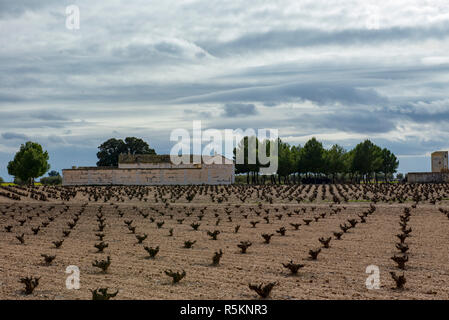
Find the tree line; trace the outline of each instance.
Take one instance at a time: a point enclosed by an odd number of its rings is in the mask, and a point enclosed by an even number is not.
[[[14,159],[9,162],[7,168],[8,174],[14,177],[14,183],[19,184],[34,184],[36,178],[41,177],[50,170],[49,155],[39,143],[28,141],[20,146],[19,150],[15,155]],[[156,154],[154,150],[149,147],[148,143],[138,138],[132,137],[128,137],[124,140],[112,138],[104,142],[98,147],[99,151],[97,154],[98,161],[96,166],[105,166],[116,167],[118,163],[119,154]],[[62,183],[62,178],[59,172],[53,170],[48,173],[48,177],[41,178],[40,183],[47,185],[58,185]],[[0,176],[0,183],[5,182]]]
[[[362,141],[352,149],[348,151],[340,145],[336,144],[327,149],[316,138],[312,138],[303,145],[290,145],[278,138],[278,168],[269,178],[272,183],[322,183],[349,182],[354,183],[367,182],[373,179],[377,182],[381,176],[387,183],[391,180],[399,165],[397,157],[388,149],[379,147],[369,140]],[[244,152],[244,164],[236,164],[236,174],[247,174],[247,183],[265,183],[266,175],[260,176],[260,170],[263,166],[257,158],[254,164],[247,160],[249,152],[258,152],[260,147],[269,155],[271,140],[260,141],[255,137],[244,137],[234,150],[234,161],[238,152]]]
[[[247,183],[264,183],[268,177],[272,183],[317,183],[343,181],[348,182],[367,182],[374,178],[377,182],[379,176],[388,182],[397,170],[399,162],[394,154],[386,148],[382,148],[367,140],[358,144],[351,150],[347,151],[341,146],[336,144],[326,150],[316,138],[311,139],[303,145],[290,145],[278,138],[278,166],[276,172],[270,175],[260,175],[261,168],[268,166],[259,163],[259,157],[255,157],[255,164],[248,160],[249,151],[256,155],[260,147],[268,155],[272,141],[268,140],[260,141],[255,137],[244,137],[234,150],[234,161],[238,152],[244,152],[244,164],[236,163],[236,174],[247,174]],[[8,173],[15,177],[15,181],[33,184],[34,179],[43,175],[50,169],[48,152],[44,150],[40,144],[33,142],[27,142],[22,145],[12,161],[8,165]],[[116,167],[118,163],[118,158],[121,153],[132,154],[156,154],[155,150],[150,148],[147,142],[135,137],[127,137],[124,141],[120,139],[110,139],[99,145],[98,160],[97,165]],[[40,180],[46,184],[60,184],[62,180],[58,172],[52,170],[47,177]]]

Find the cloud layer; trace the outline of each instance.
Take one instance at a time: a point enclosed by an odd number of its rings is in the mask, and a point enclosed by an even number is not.
[[[427,171],[430,167],[429,153],[437,149],[449,149],[449,132],[445,129],[449,123],[449,55],[449,5],[446,0],[340,1],[255,0],[250,2],[209,0],[161,1],[131,0],[88,1],[30,0],[26,1],[2,1],[0,5],[0,28],[2,32],[2,49],[0,53],[0,176],[7,177],[6,164],[23,141],[32,140],[40,142],[49,150],[53,168],[58,170],[75,165],[94,165],[97,146],[107,138],[135,135],[144,138],[160,153],[169,151],[173,143],[169,141],[170,131],[177,128],[191,129],[192,120],[202,120],[204,128],[279,128],[281,137],[293,144],[303,143],[312,136],[320,138],[327,147],[337,142],[348,148],[366,137],[390,149],[401,157],[400,171]],[[67,4],[79,5],[81,16],[80,30],[68,30],[65,25]]]

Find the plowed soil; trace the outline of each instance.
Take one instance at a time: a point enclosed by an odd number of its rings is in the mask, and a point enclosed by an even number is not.
[[[256,299],[257,295],[248,288],[248,284],[277,282],[270,299],[449,299],[449,219],[437,209],[449,208],[446,200],[437,204],[418,204],[417,209],[412,209],[408,226],[413,230],[405,241],[409,248],[405,272],[399,269],[391,257],[399,252],[394,245],[400,241],[395,235],[400,233],[399,216],[413,203],[376,203],[376,210],[361,224],[359,215],[369,210],[370,202],[351,202],[343,204],[333,204],[325,202],[295,204],[278,202],[259,205],[255,202],[243,203],[231,200],[224,203],[191,203],[180,201],[166,206],[152,202],[97,203],[80,196],[65,203],[55,200],[45,202],[32,200],[14,201],[0,197],[0,299],[92,299],[91,289],[107,287],[112,291],[119,290],[116,299]],[[66,268],[72,265],[80,269],[80,290],[66,289]],[[370,265],[378,266],[380,273],[380,289],[368,290],[365,283],[368,276],[365,269]],[[31,295],[25,295],[19,279],[26,276],[41,276],[39,285]],[[104,241],[109,245],[102,254],[93,245],[99,242],[97,215],[105,217]],[[330,248],[322,248],[317,260],[309,260],[309,250],[321,248],[319,237],[331,237]],[[186,270],[187,276],[174,286],[164,271],[169,269],[176,271]],[[407,280],[404,290],[396,290],[390,272],[404,273]],[[348,219],[356,219],[360,222],[337,240],[334,235]],[[93,261],[105,259],[109,255],[113,263],[105,274],[92,265]],[[282,264],[291,261],[305,265],[293,276]],[[79,220],[67,238],[62,237],[63,230],[70,230],[67,224],[80,212]],[[136,234],[149,236],[139,245],[136,236],[126,227],[125,220],[131,220]],[[224,253],[218,267],[211,265],[213,253],[221,249]],[[144,246],[161,248],[154,260],[149,258]],[[45,265],[40,254],[57,255],[52,265]],[[243,255],[237,246],[242,240],[253,243]],[[217,240],[211,240],[206,232],[220,230]],[[49,223],[35,235],[30,228],[40,226],[44,221]],[[197,241],[191,249],[183,247],[186,240]],[[65,238],[61,248],[56,248],[51,242]],[[269,244],[265,244],[262,235],[274,234]],[[24,233],[25,243],[21,245],[15,236]],[[277,232],[282,226],[287,229],[284,237]],[[196,222],[201,223],[197,232],[190,225]],[[301,223],[299,230],[295,230],[291,223]],[[312,219],[311,225],[305,225],[303,219]],[[4,230],[7,225],[12,225],[11,233]],[[164,221],[159,229],[155,223]],[[253,229],[251,221],[259,222]],[[169,229],[173,229],[173,236],[169,236]],[[235,232],[237,224],[241,228]]]

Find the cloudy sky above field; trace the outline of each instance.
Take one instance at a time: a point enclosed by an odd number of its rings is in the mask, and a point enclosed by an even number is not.
[[[439,149],[449,149],[449,6],[448,0],[344,1],[316,1],[232,0],[182,1],[114,0],[102,1],[70,0],[12,1],[0,0],[0,176],[7,178],[6,164],[25,140],[39,141],[49,150],[52,167],[57,170],[74,165],[95,165],[98,144],[111,137],[137,136],[144,138],[159,153],[168,153],[174,143],[169,140],[171,129],[180,128],[191,129],[193,120],[201,120],[204,128],[277,128],[284,140],[292,144],[302,144],[314,135],[327,146],[337,142],[349,149],[366,137],[391,150],[400,158],[400,172],[430,170],[429,152]],[[66,6],[76,4],[80,10],[80,30],[66,29]]]

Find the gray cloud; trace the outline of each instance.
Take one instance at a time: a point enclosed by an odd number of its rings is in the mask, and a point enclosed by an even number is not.
[[[174,55],[180,55],[183,51],[181,47],[172,43],[164,42],[159,42],[161,43],[157,43],[154,47],[157,51]]]
[[[9,1],[5,0],[0,2],[0,17],[9,15],[14,16],[19,16],[28,11],[36,11],[48,8],[48,7],[53,6],[53,7],[57,6],[60,7],[66,3],[67,6],[70,2],[67,0],[45,0],[41,1],[31,0]]]
[[[226,117],[249,116],[258,114],[256,108],[254,104],[229,103],[224,105],[223,109],[224,111],[223,115]]]
[[[381,113],[370,112],[365,110],[353,110],[349,111],[345,110],[341,112],[335,112],[316,115],[310,115],[306,114],[297,119],[309,127],[313,126],[316,128],[325,128],[342,132],[348,132],[365,134],[380,133],[386,133],[395,130],[397,122],[393,119],[389,118]]]
[[[30,117],[36,119],[40,120],[57,121],[68,121],[69,119],[63,116],[55,110],[53,111],[38,111],[30,113]]]
[[[423,27],[393,27],[376,30],[367,28],[339,30],[324,30],[307,28],[292,30],[272,30],[265,32],[255,32],[243,35],[233,40],[225,42],[207,43],[202,43],[203,47],[214,55],[232,54],[244,52],[250,52],[254,51],[317,46],[329,46],[333,45],[344,46],[348,46],[368,44],[373,45],[390,42],[415,41],[420,41],[430,39],[442,40],[449,37],[449,23],[440,23],[435,25]]]
[[[2,138],[6,140],[26,140],[29,138],[25,134],[9,132],[6,132],[1,134]]]
[[[197,118],[199,117],[205,119],[213,117],[213,116],[212,112],[204,111],[200,111],[192,109],[184,109],[183,111],[185,115],[194,116],[192,117]]]
[[[17,95],[11,94],[1,94],[0,92],[0,103],[13,103],[27,101],[24,98]]]
[[[171,128],[188,127],[191,120],[203,120],[205,128],[254,128],[277,127],[287,136],[299,139],[313,134],[325,136],[325,144],[340,143],[349,148],[363,138],[368,137],[400,154],[419,156],[435,149],[448,148],[449,135],[445,129],[449,123],[448,89],[449,9],[443,0],[434,0],[434,6],[424,6],[420,0],[402,0],[375,3],[380,12],[380,29],[370,29],[365,26],[367,16],[365,3],[355,0],[298,1],[280,0],[269,4],[264,0],[255,0],[250,3],[234,0],[225,1],[157,2],[148,7],[145,0],[112,0],[105,2],[81,0],[24,0],[20,1],[0,1],[0,20],[3,44],[0,54],[0,127],[4,133],[0,137],[0,175],[6,176],[4,159],[10,159],[21,140],[32,137],[49,149],[53,168],[95,164],[96,147],[114,131],[123,136],[142,136],[160,153],[170,151],[169,133]],[[65,5],[79,4],[81,11],[81,30],[70,31],[65,28]]]
[[[179,99],[175,102],[182,103],[209,103],[213,102],[217,103],[230,102],[261,102],[270,105],[282,102],[292,101],[309,100],[320,104],[339,103],[352,105],[353,104],[382,104],[388,101],[387,97],[382,96],[373,89],[365,88],[357,88],[350,85],[344,85],[336,83],[320,82],[322,83],[292,83],[268,86],[255,86],[215,92],[207,94]]]
[[[49,135],[48,137],[48,141],[53,143],[57,143],[64,144],[65,142],[63,138],[59,136],[55,135]]]
[[[391,109],[384,109],[385,113],[387,117],[394,117],[399,118],[406,119],[415,123],[449,123],[449,100],[438,100],[434,101],[421,101],[411,102],[395,107]]]

